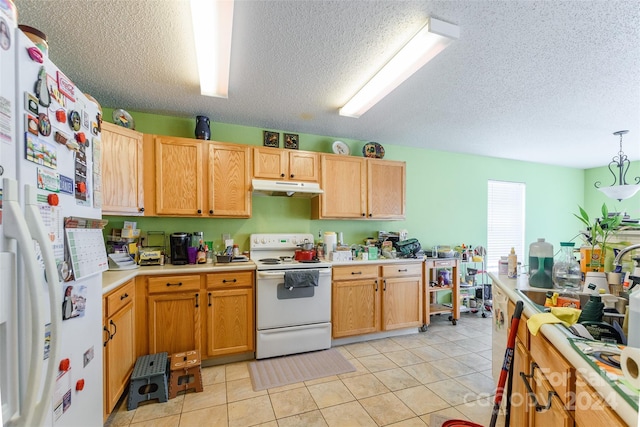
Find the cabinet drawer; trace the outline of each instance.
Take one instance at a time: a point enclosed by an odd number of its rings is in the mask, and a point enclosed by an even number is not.
[[[196,291],[200,290],[200,275],[186,275],[182,276],[172,276],[150,277],[148,279],[148,293],[151,294],[160,293]]]
[[[440,260],[427,260],[424,264],[428,267],[454,267],[458,264],[456,259],[442,259]]]
[[[614,427],[621,426],[625,426],[626,424],[604,400],[600,396],[579,374],[576,381],[576,397],[575,420],[578,427],[599,426],[609,426]]]
[[[106,316],[110,317],[113,315],[123,307],[132,301],[133,301],[135,293],[135,284],[133,279],[110,293],[105,299],[106,301]]]
[[[242,287],[253,286],[253,271],[236,271],[234,272],[224,272],[207,274],[207,289],[216,288]]]
[[[382,265],[382,277],[392,277],[415,276],[420,276],[422,273],[422,265],[417,263],[415,264],[402,264]]]
[[[353,266],[342,266],[333,268],[333,280],[354,280],[368,278],[378,278],[378,265],[355,265]]]
[[[529,339],[529,333],[527,325],[526,325],[528,318],[526,315],[522,314],[519,323],[518,327],[517,336],[526,349],[529,350],[530,346]],[[505,323],[509,328],[511,323],[511,319],[515,310],[515,304],[511,301],[509,301],[508,306],[508,315],[505,321]]]
[[[542,334],[539,332],[536,336],[530,335],[530,351],[531,359],[535,361],[540,368],[554,390],[558,395],[563,404],[572,406],[573,402],[572,396],[575,391],[575,370]]]

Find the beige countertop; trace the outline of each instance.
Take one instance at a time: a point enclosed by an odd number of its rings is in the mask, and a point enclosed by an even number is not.
[[[626,401],[619,395],[617,391],[596,372],[571,345],[568,339],[568,330],[563,326],[555,324],[546,324],[541,327],[540,331],[554,346],[576,369],[585,379],[616,412],[628,424],[634,426],[638,425],[638,412]],[[532,290],[528,283],[528,276],[522,275],[515,279],[511,279],[506,276],[489,273],[494,285],[499,287],[508,297],[512,301],[524,300],[524,314],[529,317],[540,312],[527,297],[523,296],[515,290]],[[547,289],[535,289],[541,292],[547,291]]]

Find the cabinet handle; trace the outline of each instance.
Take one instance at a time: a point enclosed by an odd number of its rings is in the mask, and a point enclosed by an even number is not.
[[[372,217],[372,213],[368,213],[370,214],[367,216]]]
[[[375,292],[379,291],[378,290],[378,280],[375,280]]]
[[[284,178],[286,176],[284,175],[286,174],[282,173],[279,175]]]
[[[144,207],[141,207],[139,210],[139,212],[143,213],[145,211]]]
[[[209,214],[211,215],[215,212],[213,210],[209,210]]]
[[[359,272],[352,271],[351,274],[354,275],[361,275],[362,273],[362,271],[357,271]]]
[[[103,343],[103,345],[105,348],[108,342],[111,338],[111,335],[109,331],[105,325],[103,328],[104,333],[105,331],[107,335],[107,336],[106,340]]]
[[[409,270],[407,269],[398,269],[398,272],[406,272]]]
[[[231,280],[224,279],[223,278],[222,283],[235,283],[237,282],[237,278],[236,280],[235,278]]]
[[[198,308],[199,306],[199,295],[197,292],[195,295],[195,307]]]
[[[546,405],[541,405],[538,401],[536,396],[528,380],[529,378],[533,379],[535,370],[538,366],[535,362],[531,362],[531,374],[528,375],[523,372],[520,372],[520,375],[524,383],[527,390],[527,393],[534,405],[536,412],[543,412],[548,410],[551,408],[553,396],[557,394],[553,391],[548,391],[548,400]]]
[[[198,209],[197,212],[197,214],[202,214],[202,210],[200,209]]]
[[[113,339],[117,332],[117,327],[113,320],[110,320],[109,323],[110,327],[112,324],[114,328],[114,330],[113,334],[110,334],[110,339]]]
[[[167,287],[174,286],[182,286],[182,282],[174,283],[167,282],[166,285]]]
[[[366,214],[364,213],[362,213],[362,217],[366,217]]]
[[[290,178],[294,178],[294,174],[290,174]]]
[[[210,291],[208,294],[208,305],[209,307],[212,306],[211,299],[212,294]]]
[[[383,291],[386,291],[386,279],[383,279]]]
[[[122,295],[121,294],[120,300],[121,298],[121,301],[129,297],[130,296],[126,293]]]

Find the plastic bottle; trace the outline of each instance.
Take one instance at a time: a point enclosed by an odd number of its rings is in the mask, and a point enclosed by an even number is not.
[[[508,263],[507,276],[510,278],[516,278],[517,276],[517,256],[515,252],[515,250],[512,246],[510,254],[508,256]]]
[[[239,257],[240,255],[239,246],[236,244],[234,244],[233,247],[233,257]]]
[[[603,320],[602,319],[604,312],[604,303],[602,303],[600,295],[591,295],[589,300],[585,306],[582,310],[580,315],[578,319],[578,323],[589,321],[599,322]]]
[[[499,275],[507,275],[508,273],[508,260],[506,256],[502,256],[499,262]]]
[[[198,264],[203,264],[207,262],[207,259],[205,250],[202,239],[201,241],[200,239],[198,245],[197,255],[196,259]]]
[[[553,284],[556,288],[565,289],[579,289],[581,286],[582,277],[580,265],[573,255],[573,251],[575,244],[572,242],[560,242],[561,250],[553,266],[552,273]]]
[[[529,282],[530,286],[541,288],[553,288],[552,276],[553,262],[553,244],[546,242],[544,238],[538,238],[537,242],[531,243],[529,249],[529,269],[530,273]]]

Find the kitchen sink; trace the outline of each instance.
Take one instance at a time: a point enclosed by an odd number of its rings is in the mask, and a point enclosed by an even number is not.
[[[544,304],[546,299],[546,294],[548,291],[557,292],[560,290],[556,289],[529,289],[523,290],[517,289],[516,292],[521,295],[527,298],[532,302],[537,305],[536,308],[541,312],[545,310]],[[621,295],[615,304],[616,310],[620,313],[624,313],[625,309],[628,304],[628,297]],[[589,300],[589,293],[578,292],[577,294],[580,300],[580,306],[584,307]],[[562,295],[562,291],[558,293]]]

